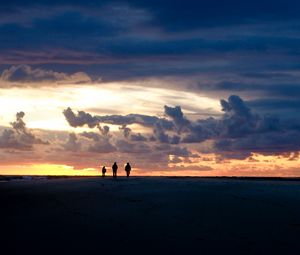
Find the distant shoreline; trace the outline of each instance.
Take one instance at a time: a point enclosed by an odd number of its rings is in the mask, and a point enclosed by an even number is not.
[[[160,178],[173,179],[222,179],[227,180],[225,179],[232,180],[255,180],[290,181],[300,181],[300,177],[263,177],[233,176],[133,176],[130,178],[147,178],[158,179]],[[25,180],[40,180],[67,179],[83,179],[98,178],[102,178],[102,176],[98,175],[87,176],[73,175],[75,176],[69,175],[0,175],[0,181],[4,181]],[[112,176],[106,176],[105,179],[112,179]],[[125,176],[120,176],[117,178],[125,178]]]

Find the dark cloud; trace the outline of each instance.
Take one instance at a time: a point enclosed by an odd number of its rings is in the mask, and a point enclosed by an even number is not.
[[[10,123],[13,129],[14,129],[18,132],[16,133],[25,133],[26,131],[26,125],[24,121],[23,120],[23,119],[25,115],[25,114],[22,110],[21,112],[17,112],[16,115],[16,121]]]
[[[101,136],[98,134],[94,132],[88,132],[84,131],[86,132],[80,133],[80,136],[85,137],[94,141],[97,142],[101,139]]]
[[[158,117],[139,114],[129,114],[124,116],[122,115],[114,115],[100,116],[96,116],[96,117],[100,122],[115,125],[124,125],[139,124],[143,126],[147,126],[152,127],[157,121],[161,121]],[[162,120],[164,126],[169,126],[171,125],[169,121],[162,119],[161,122]]]
[[[116,150],[115,146],[110,142],[110,139],[111,137],[107,135],[109,133],[103,132],[105,133],[101,132],[102,133],[101,135],[97,133],[93,132],[82,132],[84,133],[80,133],[80,136],[84,137],[93,141],[93,143],[92,144],[88,144],[87,150],[88,152],[103,153],[108,153],[115,152]]]
[[[214,151],[230,155],[238,151],[243,151],[244,155],[257,151],[275,151],[288,152],[298,148],[300,86],[299,81],[300,30],[299,1],[293,0],[278,0],[271,2],[266,0],[249,2],[235,0],[223,1],[158,1],[134,0],[102,1],[88,0],[84,1],[58,0],[27,1],[13,0],[0,3],[0,36],[1,87],[25,86],[29,83],[40,86],[46,83],[53,84],[82,83],[93,82],[100,74],[104,81],[142,81],[153,78],[160,81],[158,85],[150,82],[142,86],[159,86],[165,89],[183,90],[215,98],[229,98],[221,101],[223,116],[196,120],[191,120],[184,116],[180,106],[173,107],[165,106],[165,118],[140,114],[94,116],[84,111],[73,112],[70,107],[64,111],[65,118],[72,127],[81,127],[85,125],[91,128],[98,128],[100,133],[89,133],[81,134],[77,139],[89,140],[91,146],[90,151],[105,151],[105,145],[112,151],[114,146],[113,134],[105,124],[121,126],[123,134],[122,146],[135,151],[138,143],[152,148],[149,144],[178,145],[214,141]],[[11,148],[22,142],[27,149],[39,141],[27,130],[21,114],[12,124],[13,128],[2,133],[2,144],[10,144]],[[135,133],[131,124],[136,124],[152,129],[152,134]],[[71,145],[80,142],[72,136],[69,140]],[[151,151],[153,159],[160,157]],[[159,159],[164,160],[166,153]],[[237,93],[241,96],[229,96]]]
[[[59,72],[55,72],[51,70],[40,69],[40,68],[33,69],[28,65],[19,65],[17,66],[13,66],[8,69],[5,69],[2,73],[0,77],[1,86],[3,87],[22,86],[23,83],[37,83],[50,82],[58,84],[77,83],[83,83],[92,82],[91,78],[86,74],[82,72],[78,72],[70,75],[65,73]],[[3,82],[8,82],[11,84],[3,84]]]
[[[298,1],[290,0],[265,1],[247,3],[234,0],[224,2],[214,1],[207,3],[196,1],[137,1],[133,0],[103,1],[57,1],[11,1],[0,4],[0,32],[2,36],[0,43],[1,87],[22,86],[29,81],[36,86],[47,83],[55,85],[69,83],[88,83],[97,80],[101,76],[102,81],[117,81],[173,78],[168,82],[162,82],[158,85],[149,83],[145,86],[161,86],[167,89],[185,90],[216,98],[225,97],[232,94],[239,94],[248,101],[270,99],[274,100],[299,101],[299,89],[300,19],[296,10],[300,7]],[[119,125],[130,125],[134,116],[121,117],[116,115],[113,120],[111,115],[108,123]],[[270,101],[264,110],[262,104],[253,105],[254,110],[273,112],[277,110],[277,104]],[[297,116],[297,106],[289,103],[282,115]]]
[[[193,123],[187,128],[189,130],[182,140],[182,142],[189,143],[201,142],[210,139],[236,138],[258,133],[265,133],[282,130],[284,125],[277,117],[267,114],[262,116],[256,113],[253,113],[239,96],[232,95],[226,100],[220,100],[221,107],[224,112],[223,116],[219,119],[211,118],[203,119]]]
[[[109,4],[116,5],[128,5],[147,10],[152,13],[157,18],[153,22],[170,30],[181,29],[189,27],[190,30],[199,27],[207,27],[219,25],[223,23],[223,26],[244,23],[252,23],[261,20],[273,20],[279,17],[283,20],[291,20],[298,19],[297,10],[300,7],[297,1],[291,0],[287,2],[282,0],[273,1],[271,6],[269,1],[265,0],[261,1],[254,1],[246,3],[242,3],[236,0],[230,0],[225,3],[216,0],[204,3],[202,2],[191,0],[184,2],[178,0],[174,1],[169,0],[161,1],[155,0],[150,2],[145,0],[139,1],[136,0],[98,1],[93,0],[83,1],[56,0],[52,1],[26,1],[14,0],[0,4],[2,14],[19,12],[19,10],[28,9],[35,7],[41,9],[55,7],[66,8],[68,7],[79,8],[84,11],[87,10],[98,10]]]
[[[88,127],[93,128],[99,125],[99,120],[95,117],[94,117],[90,114],[83,111],[78,111],[77,114],[74,113],[70,107],[63,111],[63,113],[70,126],[75,127],[81,127],[85,125],[88,125]]]
[[[121,130],[125,131],[125,136],[129,135],[130,130],[127,125],[135,124],[139,124],[146,127],[152,127],[155,123],[160,122],[163,127],[170,130],[173,126],[172,122],[169,121],[163,118],[162,119],[155,116],[151,116],[139,114],[129,114],[124,116],[122,115],[115,115],[97,116],[93,116],[90,114],[83,111],[78,111],[77,114],[73,112],[71,108],[66,108],[63,112],[68,123],[73,127],[80,127],[86,125],[92,128],[100,124],[100,123],[104,123],[121,126]]]
[[[27,150],[32,150],[34,144],[48,145],[49,143],[48,141],[44,141],[41,139],[35,136],[31,131],[26,128],[26,125],[23,119],[25,115],[25,113],[21,111],[16,114],[16,119],[15,121],[10,123],[12,127],[12,129],[4,129],[0,137],[0,148],[6,149]]]
[[[263,133],[265,134],[253,134],[242,137],[238,139],[223,139],[217,140],[215,144],[215,148],[217,153],[219,152],[226,157],[235,158],[239,155],[239,159],[243,159],[250,156],[252,152],[260,153],[266,155],[279,155],[286,152],[290,153],[295,152],[300,150],[300,131],[290,130],[284,130],[286,131]],[[230,152],[230,154],[226,153]]]
[[[262,110],[266,110],[273,111],[275,108],[276,110],[277,111],[287,110],[289,109],[300,110],[300,101],[298,100],[292,99],[288,99],[268,98],[262,98],[260,99],[256,99],[247,101],[246,104],[252,107]]]
[[[108,141],[110,140],[105,139],[101,139],[88,147],[88,151],[90,152],[99,153],[111,153],[116,151],[117,149]]]
[[[68,139],[66,143],[61,146],[65,149],[65,150],[74,152],[79,151],[80,151],[81,147],[81,143],[79,142],[77,137],[76,134],[72,133],[70,133]]]
[[[103,136],[110,136],[109,132],[110,130],[109,126],[104,125],[103,127],[99,125],[99,127],[98,125],[99,130]]]
[[[300,86],[298,82],[299,77],[297,76],[291,80],[296,83],[278,83],[278,81],[272,81],[272,83],[268,82],[262,83],[258,81],[254,81],[247,83],[242,80],[235,82],[228,81],[224,81],[202,85],[201,83],[198,84],[198,88],[207,90],[208,91],[233,91],[241,93],[244,92],[255,94],[259,94],[271,97],[291,97],[296,94],[296,95],[300,93]]]
[[[147,138],[140,133],[136,133],[138,134],[131,134],[130,136],[130,140],[133,141],[140,141],[144,142],[147,141]]]
[[[150,116],[142,116],[134,114],[130,114],[125,116],[117,115],[99,116],[93,117],[85,113],[93,122],[95,117],[99,121],[104,119],[109,120],[111,124],[115,124],[123,123],[125,119],[127,124],[140,124],[144,126],[151,127],[153,131],[153,135],[148,139],[141,133],[136,134],[129,128],[124,125],[120,127],[125,138],[135,142],[134,144],[124,140],[117,141],[122,148],[127,146],[127,151],[134,151],[135,143],[145,142],[159,144],[161,145],[155,149],[167,150],[168,155],[191,157],[189,151],[176,146],[171,147],[171,144],[183,144],[199,143],[211,140],[213,143],[212,151],[217,153],[232,157],[243,158],[248,156],[254,152],[267,153],[272,152],[281,153],[297,151],[300,147],[299,139],[300,133],[300,124],[298,120],[292,119],[286,119],[282,120],[275,116],[268,114],[261,114],[253,112],[239,96],[235,95],[231,95],[227,100],[220,100],[220,104],[224,113],[220,118],[209,118],[192,121],[187,119],[179,106],[173,108],[165,105],[165,113],[171,120]],[[152,120],[146,123],[145,120]]]
[[[132,130],[125,125],[121,125],[123,126],[119,127],[119,131],[120,129],[122,131],[125,138],[128,138],[131,132],[131,131]]]
[[[153,152],[150,146],[143,142],[144,141],[137,142],[139,143],[130,142],[126,140],[118,139],[115,144],[115,145],[119,152],[123,153],[136,154],[144,154],[151,153]]]
[[[180,106],[172,107],[166,106],[166,105],[164,106],[165,114],[172,119],[174,123],[178,133],[180,133],[182,129],[186,126],[190,124],[190,122],[185,118],[183,114]]]
[[[122,125],[122,126],[118,128],[123,132],[123,136],[128,139],[132,141],[135,141],[144,142],[148,140],[147,137],[144,136],[140,133],[132,133],[132,130],[125,125]]]
[[[277,153],[290,152],[299,150],[300,146],[299,138],[300,134],[299,122],[294,120],[286,121],[282,121],[275,116],[255,114],[247,107],[242,99],[237,96],[230,96],[228,100],[229,101],[221,100],[221,104],[225,113],[218,125],[218,130],[217,135],[215,138],[215,149],[219,152],[233,152],[229,156],[242,155],[241,158],[249,156],[251,152],[268,153]]]

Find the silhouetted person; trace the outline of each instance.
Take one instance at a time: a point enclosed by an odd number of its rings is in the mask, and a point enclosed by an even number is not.
[[[116,162],[114,162],[113,166],[112,164],[113,177],[116,178],[117,176],[117,171],[118,167]]]
[[[102,172],[102,177],[105,177],[106,171],[105,165],[104,167],[103,165]]]
[[[126,167],[125,165],[125,169],[127,177],[131,176],[130,175],[131,167],[129,163],[127,161]]]

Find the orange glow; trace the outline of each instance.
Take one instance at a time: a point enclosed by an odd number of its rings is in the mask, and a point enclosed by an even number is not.
[[[224,159],[220,160],[216,154],[203,154],[198,158],[191,158],[186,162],[175,164],[170,163],[166,169],[144,169],[134,168],[131,175],[138,176],[262,176],[285,177],[300,177],[300,157],[293,158],[293,154],[289,155],[270,155],[252,154],[252,156],[244,160],[230,159]],[[22,165],[4,165],[0,166],[0,175],[61,175],[84,176],[91,176],[100,175],[100,169],[93,168],[75,169],[71,166],[55,164],[26,164]],[[119,173],[120,176],[124,176],[125,174],[120,164]],[[109,166],[107,176],[111,175]],[[171,155],[169,159],[173,159]]]
[[[62,175],[83,176],[95,175],[99,174],[96,169],[92,168],[83,169],[79,170],[74,170],[74,168],[70,166],[65,165],[51,164],[28,164],[24,165],[18,165],[0,166],[0,174],[5,175],[53,175],[57,176]]]

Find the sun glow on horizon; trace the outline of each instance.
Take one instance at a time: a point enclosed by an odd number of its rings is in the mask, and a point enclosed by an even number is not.
[[[61,176],[65,175],[78,176],[84,176],[93,175],[97,174],[97,170],[94,168],[86,168],[78,170],[75,170],[74,167],[66,165],[54,164],[26,164],[22,165],[1,165],[0,168],[0,174],[5,175],[46,175]]]
[[[244,160],[230,159],[224,159],[219,162],[218,160],[218,156],[214,154],[202,154],[200,158],[191,161],[180,163],[170,163],[169,166],[164,169],[142,169],[137,167],[133,168],[132,175],[135,176],[255,176],[266,177],[270,176],[275,177],[296,177],[300,175],[300,158],[293,159],[292,156],[281,155],[275,156],[269,155],[265,155],[254,153],[251,156]],[[76,169],[72,166],[60,164],[53,164],[49,163],[45,164],[34,164],[12,165],[0,165],[0,175],[48,175],[61,176],[65,175],[70,176],[96,176],[100,175],[100,168],[89,167],[91,168]],[[120,176],[125,176],[123,165],[119,165],[118,172]],[[110,176],[111,172],[110,166],[107,166],[107,175]],[[170,160],[175,158],[171,155],[169,156]]]

